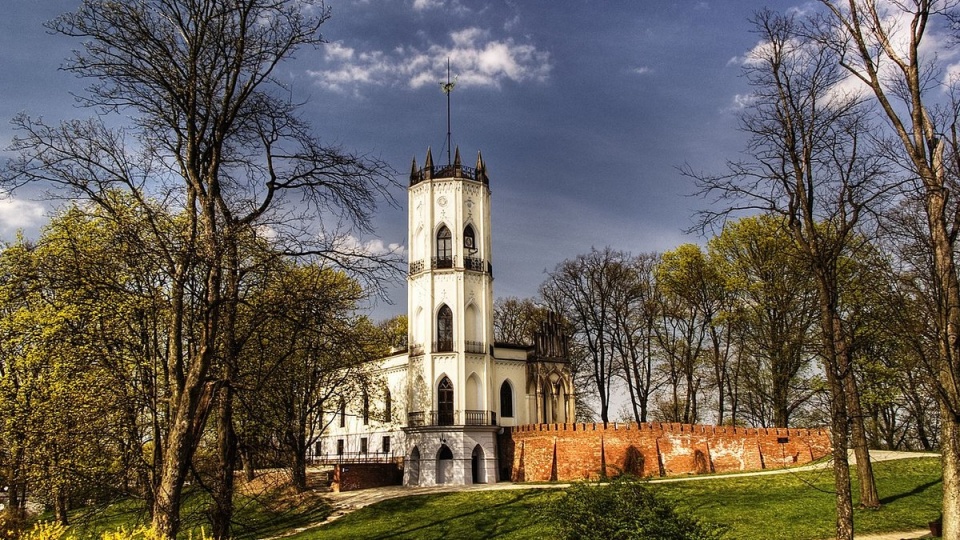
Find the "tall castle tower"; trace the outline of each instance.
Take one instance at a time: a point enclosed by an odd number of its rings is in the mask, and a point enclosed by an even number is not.
[[[354,396],[344,396],[337,409],[325,414],[324,433],[314,449],[317,461],[346,463],[402,457],[404,485],[420,485],[486,483],[512,477],[510,430],[516,426],[571,422],[575,416],[575,396],[570,369],[568,343],[559,319],[550,314],[528,344],[493,343],[493,277],[489,178],[480,153],[473,168],[462,166],[459,149],[445,166],[435,166],[429,149],[422,169],[413,161],[408,192],[408,348],[395,350],[386,357],[371,360],[373,388]],[[371,405],[371,396],[383,402]]]
[[[482,157],[479,152],[475,168],[463,167],[458,147],[454,161],[445,166],[434,166],[432,152],[428,150],[424,167],[420,169],[414,159],[410,177],[408,226],[409,244],[408,308],[410,355],[408,367],[408,418],[406,432],[408,446],[428,454],[418,456],[426,466],[412,472],[428,482],[443,483],[466,477],[480,482],[496,470],[495,446],[496,418],[493,389],[495,383],[492,351],[493,339],[493,285],[489,180]]]

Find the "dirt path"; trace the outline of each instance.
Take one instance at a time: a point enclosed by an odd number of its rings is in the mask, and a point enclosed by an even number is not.
[[[468,491],[480,491],[526,489],[559,489],[570,487],[568,483],[533,484],[506,482],[499,482],[494,484],[450,485],[414,487],[392,486],[337,493],[329,493],[326,497],[333,508],[333,512],[326,520],[291,530],[283,534],[266,540],[275,540],[289,536],[330,523],[358,509],[389,499],[426,494]],[[795,471],[831,467],[829,461],[795,468],[701,476],[689,476],[653,479],[650,483],[664,483],[694,481],[707,481],[720,478],[759,476],[790,473]],[[914,530],[870,535],[857,535],[857,540],[912,540],[930,537],[928,530]],[[875,461],[932,457],[938,457],[938,453],[897,452],[889,451],[871,451],[871,458]],[[856,463],[851,451],[850,460],[851,465]]]

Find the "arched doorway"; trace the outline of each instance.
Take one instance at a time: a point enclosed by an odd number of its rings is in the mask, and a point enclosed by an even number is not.
[[[421,461],[419,447],[414,447],[410,455],[409,463],[407,464],[408,472],[408,485],[417,486],[420,482],[420,469]]]
[[[438,385],[438,414],[437,425],[454,425],[454,398],[453,385],[449,378],[445,376]]]
[[[472,483],[477,484],[486,483],[485,455],[481,446],[477,445],[474,449],[471,456],[472,474]]]
[[[453,456],[452,452],[448,446],[442,445],[437,454],[436,467],[436,485],[450,483],[453,481]]]
[[[542,397],[541,404],[541,423],[548,424],[553,422],[551,413],[553,409],[553,397],[552,386],[548,380],[543,380],[541,384],[541,393]]]

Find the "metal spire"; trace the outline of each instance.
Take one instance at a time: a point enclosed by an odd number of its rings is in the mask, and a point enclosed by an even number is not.
[[[446,83],[440,83],[442,91],[446,94],[447,100],[447,142],[448,166],[452,165],[451,154],[451,116],[450,95],[456,84],[456,81],[450,81],[450,60],[448,56],[447,63],[447,79]]]

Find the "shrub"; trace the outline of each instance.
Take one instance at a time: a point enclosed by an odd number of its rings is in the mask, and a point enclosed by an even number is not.
[[[0,540],[12,540],[20,538],[27,527],[27,521],[20,512],[9,510],[0,511]]]
[[[542,515],[555,528],[562,538],[573,539],[614,539],[621,540],[634,539],[657,540],[715,540],[723,537],[723,529],[719,526],[703,522],[678,511],[673,503],[647,483],[629,476],[624,476],[607,483],[578,483],[565,490],[565,494],[545,507]]]

